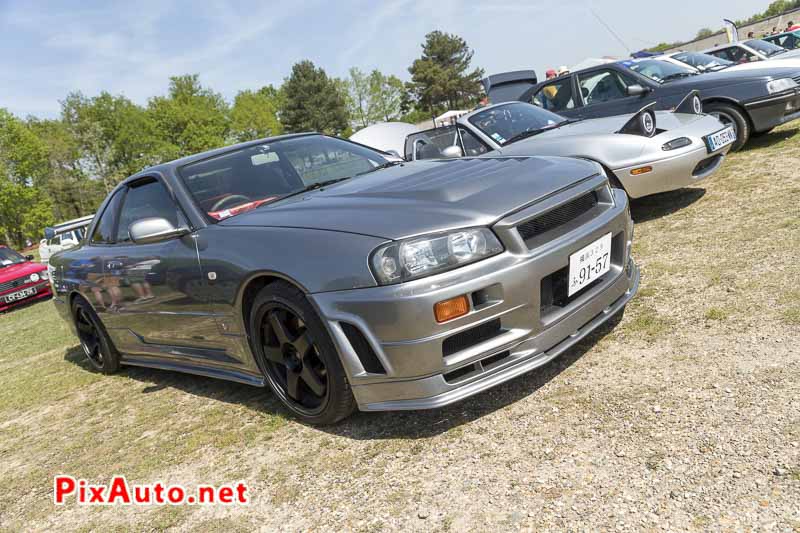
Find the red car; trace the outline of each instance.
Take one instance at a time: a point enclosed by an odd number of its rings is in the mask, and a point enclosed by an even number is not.
[[[49,281],[49,274],[46,266],[33,261],[33,256],[24,257],[15,251],[4,246],[0,246],[0,312],[6,311],[16,306],[52,297],[52,293]]]

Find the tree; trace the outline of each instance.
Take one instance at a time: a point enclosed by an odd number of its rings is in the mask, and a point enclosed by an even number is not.
[[[53,223],[53,211],[51,199],[38,187],[46,180],[48,168],[47,151],[44,144],[25,123],[4,110],[0,108],[0,233],[6,242],[20,248],[24,247],[26,237],[36,239],[41,233],[45,225]]]
[[[373,70],[370,76],[370,86],[374,101],[374,111],[379,120],[388,121],[396,120],[399,116],[401,112],[401,104],[404,94],[404,84],[400,79],[393,75],[386,76],[377,70]]]
[[[343,83],[329,78],[322,68],[317,68],[310,60],[304,60],[293,65],[291,74],[285,81],[283,88],[285,99],[284,107],[281,111],[281,120],[287,132],[317,131],[333,135],[340,135],[348,129],[348,114],[345,97],[342,88]]]
[[[705,27],[699,30],[696,35],[695,40],[701,39],[712,36],[715,32],[712,29]]]
[[[148,104],[148,114],[155,127],[155,132],[160,142],[158,149],[160,159],[168,160],[224,146],[229,138],[230,126],[228,105],[220,94],[202,86],[199,81],[199,76],[195,74],[171,77],[168,95],[151,98]]]
[[[282,134],[283,126],[278,117],[279,111],[283,104],[283,93],[270,85],[263,87],[257,91],[245,90],[238,93],[235,98],[231,113],[231,132],[234,139],[238,142],[247,141]]]
[[[350,76],[347,82],[347,99],[348,107],[353,126],[357,129],[363,128],[380,121],[390,121],[399,118],[404,87],[402,81],[392,75],[386,76],[377,69],[368,74],[353,66],[350,70]]]
[[[461,37],[438,31],[434,31],[426,35],[421,57],[415,60],[409,69],[412,79],[407,88],[414,96],[417,107],[429,111],[432,115],[447,108],[470,107],[476,103],[480,95],[480,80],[483,75],[483,70],[479,68],[469,71],[473,52]]]
[[[159,143],[157,136],[156,125],[144,109],[122,96],[115,96],[103,91],[99,96],[89,98],[79,93],[70,93],[62,103],[62,119],[71,134],[77,141],[81,155],[78,160],[81,170],[87,177],[100,180],[107,193],[121,180],[158,161]]]

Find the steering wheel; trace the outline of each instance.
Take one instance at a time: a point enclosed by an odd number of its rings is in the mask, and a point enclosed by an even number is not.
[[[218,211],[229,205],[232,207],[244,203],[249,202],[251,199],[243,195],[232,194],[225,197],[217,201],[211,208],[212,212]]]

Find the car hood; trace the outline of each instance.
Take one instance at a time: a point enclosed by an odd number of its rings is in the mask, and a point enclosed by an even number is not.
[[[450,160],[435,160],[406,163],[364,175],[321,190],[314,191],[256,209],[221,222],[222,226],[252,226],[299,227],[355,233],[390,239],[399,239],[417,235],[473,226],[489,226],[501,218],[597,173],[597,165],[582,160],[554,157],[484,157]]]
[[[0,268],[0,283],[1,283],[28,276],[33,273],[40,272],[46,270],[46,266],[36,262],[28,261],[29,262],[20,263]]]
[[[750,70],[742,70],[726,69],[714,72],[709,72],[671,81],[663,85],[664,88],[669,88],[674,90],[679,88],[687,92],[692,89],[712,88],[717,86],[760,81],[768,81],[775,78],[787,76],[787,71],[772,62],[763,62],[770,63],[763,68]]]

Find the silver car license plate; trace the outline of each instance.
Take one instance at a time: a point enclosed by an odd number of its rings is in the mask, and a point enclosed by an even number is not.
[[[4,303],[10,303],[24,299],[37,293],[37,287],[31,287],[26,289],[12,293],[3,297]]]
[[[707,148],[709,153],[714,152],[736,141],[736,135],[732,126],[729,126],[725,128],[709,135],[705,137]]]
[[[612,234],[608,233],[594,242],[574,253],[570,255],[569,264],[568,298],[597,279],[610,270],[610,259]]]

